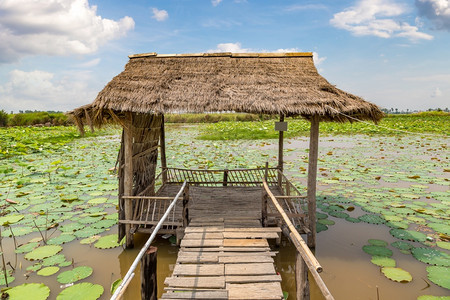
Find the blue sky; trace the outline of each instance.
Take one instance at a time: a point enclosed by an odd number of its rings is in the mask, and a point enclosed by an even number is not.
[[[416,110],[450,107],[450,2],[446,0],[356,0],[334,1],[191,0],[132,1],[100,0],[0,0],[0,108],[8,112],[23,110],[57,110],[66,111],[91,102],[106,83],[123,70],[130,54],[150,52],[164,53],[233,52],[254,52],[297,51],[314,52],[316,67],[327,80],[338,87],[383,107]]]

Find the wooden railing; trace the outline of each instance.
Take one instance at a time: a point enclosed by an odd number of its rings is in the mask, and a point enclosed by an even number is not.
[[[134,276],[134,272],[137,266],[143,257],[145,253],[150,246],[156,235],[169,215],[170,215],[172,208],[174,211],[177,200],[183,195],[183,208],[186,204],[187,207],[186,197],[188,186],[186,181],[185,181],[177,194],[170,203],[166,210],[164,214],[156,225],[152,230],[152,234],[142,248],[127,272],[123,279],[121,283],[117,288],[111,298],[111,300],[120,299],[123,295],[131,280]],[[130,200],[133,198],[127,197],[127,198],[123,197]],[[184,219],[184,212],[183,217]]]
[[[265,176],[266,168],[243,169],[233,169],[209,170],[193,169],[171,168],[164,168],[162,175],[157,177],[165,178],[167,184],[181,183],[186,180],[190,185],[199,186],[262,186],[262,180]],[[277,185],[278,168],[268,168],[267,171],[266,181],[271,185]]]
[[[284,222],[289,232],[289,238],[293,243],[297,250],[296,276],[297,292],[297,299],[309,299],[308,268],[311,273],[324,298],[328,300],[334,300],[334,298],[329,291],[319,273],[322,272],[322,267],[301,236],[291,221],[289,217],[283,209],[276,198],[271,191],[267,182],[263,181],[264,190],[262,204],[263,216],[265,211],[267,212],[268,201],[269,199],[281,215]]]

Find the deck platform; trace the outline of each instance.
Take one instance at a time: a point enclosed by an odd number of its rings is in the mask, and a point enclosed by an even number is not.
[[[165,279],[166,288],[161,299],[283,299],[283,294],[281,288],[281,276],[275,272],[273,256],[277,254],[271,250],[268,243],[268,239],[279,239],[281,232],[280,227],[262,227],[259,219],[244,215],[230,216],[215,216],[214,212],[218,210],[212,210],[212,216],[193,217],[190,224],[185,230],[181,243],[176,264],[172,276]],[[226,210],[219,210],[223,214]]]

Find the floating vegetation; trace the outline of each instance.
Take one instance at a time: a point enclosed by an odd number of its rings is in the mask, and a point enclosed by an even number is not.
[[[438,250],[431,248],[420,247],[416,248],[413,248],[411,251],[412,255],[418,260],[425,263],[433,265],[450,267],[450,255],[447,254]]]
[[[438,266],[430,266],[426,268],[426,269],[428,273],[428,279],[434,283],[440,286],[445,288],[450,289],[450,268],[446,267]]]
[[[85,299],[94,300],[100,298],[104,291],[104,288],[100,285],[86,282],[76,284],[65,289],[57,296],[57,300],[80,299]]]
[[[389,279],[393,281],[400,282],[408,282],[412,281],[412,277],[410,273],[400,268],[390,267],[383,267],[381,270],[384,275]]]
[[[50,294],[50,289],[45,285],[41,283],[24,283],[26,284],[19,285],[15,287],[8,289],[4,292],[9,295],[9,299],[14,300],[27,300],[31,299],[36,300],[43,300],[47,299]]]
[[[376,256],[391,257],[393,254],[392,250],[389,249],[383,246],[370,245],[366,245],[362,247],[363,251],[371,255]]]
[[[75,282],[83,279],[88,277],[92,274],[93,270],[91,267],[85,266],[80,266],[68,271],[63,272],[58,275],[57,280],[59,283],[66,284]]]

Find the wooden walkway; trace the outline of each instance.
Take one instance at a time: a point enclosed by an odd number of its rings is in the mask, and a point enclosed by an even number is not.
[[[281,229],[278,227],[262,227],[259,219],[239,214],[235,217],[227,215],[223,217],[215,216],[212,212],[213,217],[201,216],[193,217],[189,225],[185,230],[185,234],[181,242],[178,258],[172,276],[165,279],[166,288],[161,299],[283,299],[281,287],[281,276],[276,274],[273,257],[275,253],[271,251],[267,239],[280,239]]]

